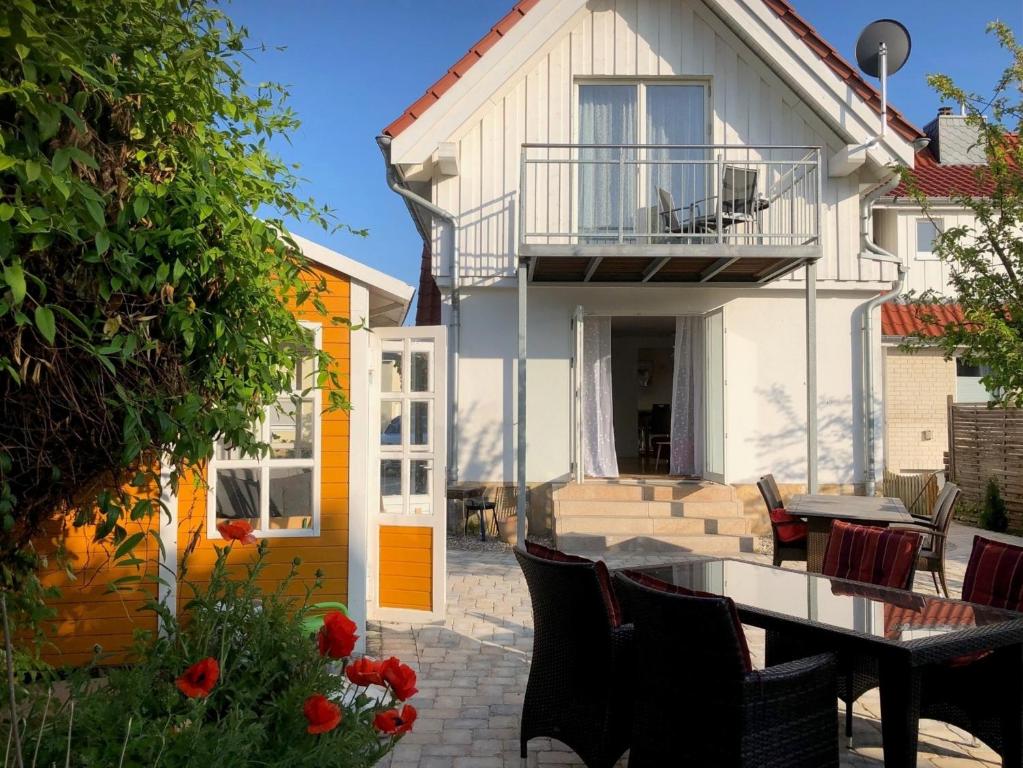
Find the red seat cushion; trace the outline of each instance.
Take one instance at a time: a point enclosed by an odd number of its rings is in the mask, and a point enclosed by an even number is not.
[[[751,672],[753,668],[749,650],[743,627],[733,600],[729,597],[690,589],[670,583],[636,570],[626,570],[621,572],[631,580],[644,586],[662,592],[690,597],[709,598],[725,601],[727,605],[734,624],[740,648],[744,668],[746,672]]]
[[[784,543],[793,543],[805,541],[807,537],[807,524],[801,520],[788,514],[782,507],[769,511],[771,522],[779,540]]]
[[[853,580],[883,586],[909,590],[921,541],[920,534],[910,531],[858,525],[837,520],[833,523],[822,567],[822,575]]]
[[[614,591],[609,571],[605,563],[600,560],[595,561],[587,558],[562,552],[528,540],[526,540],[526,552],[535,557],[556,562],[571,563],[582,563],[594,565],[608,617],[612,627],[621,627],[621,609]]]
[[[1002,609],[1023,611],[1023,547],[1013,545],[975,536],[971,555],[964,578],[962,593],[962,600]]]

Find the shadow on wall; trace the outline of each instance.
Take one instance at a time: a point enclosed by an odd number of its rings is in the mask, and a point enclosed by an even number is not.
[[[465,278],[488,276],[494,273],[513,273],[515,269],[517,206],[517,194],[509,193],[483,203],[479,206],[462,210],[459,217],[460,225],[458,230],[460,253],[465,254],[460,263],[461,276]]]

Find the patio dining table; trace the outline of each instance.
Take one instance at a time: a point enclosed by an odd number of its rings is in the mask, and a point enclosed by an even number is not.
[[[912,525],[916,522],[900,499],[887,497],[828,495],[796,495],[790,498],[785,510],[792,515],[807,520],[807,570],[814,573],[821,573],[824,555],[830,535],[832,523],[835,519],[866,525],[887,527],[892,524]]]
[[[732,597],[742,622],[768,631],[768,657],[773,632],[831,650],[843,658],[867,657],[878,663],[884,760],[886,768],[916,767],[922,675],[928,666],[944,664],[968,654],[991,652],[991,660],[999,667],[1004,685],[995,693],[1004,714],[1002,729],[1003,766],[1023,766],[1023,614],[947,599],[827,577],[816,574],[731,559],[698,559],[638,569],[656,578],[686,588]]]

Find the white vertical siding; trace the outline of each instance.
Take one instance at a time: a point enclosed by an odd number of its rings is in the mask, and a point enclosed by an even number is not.
[[[575,141],[576,81],[584,77],[708,77],[710,83],[713,143],[822,146],[825,207],[821,214],[825,256],[818,270],[821,281],[877,280],[882,277],[880,266],[858,260],[858,178],[828,179],[826,162],[842,143],[792,90],[700,0],[593,0],[556,34],[452,139],[459,144],[460,174],[456,179],[435,179],[435,202],[460,214],[463,275],[468,279],[513,274],[518,218],[519,161],[522,141],[549,143]],[[529,182],[533,190],[544,190],[563,205],[540,205],[527,212],[527,222],[538,227],[569,227],[571,173],[558,173],[542,165],[531,168]],[[438,273],[446,273],[447,265],[437,264]]]
[[[907,269],[906,291],[919,295],[927,291],[934,291],[943,296],[951,296],[953,292],[949,284],[950,270],[949,265],[934,256],[919,256],[917,250],[917,220],[926,216],[920,209],[902,209],[883,209],[875,213],[874,223],[876,240],[881,247],[898,256]],[[931,217],[941,220],[946,230],[956,227],[972,227],[975,221],[972,213],[954,209],[935,209],[931,211]]]

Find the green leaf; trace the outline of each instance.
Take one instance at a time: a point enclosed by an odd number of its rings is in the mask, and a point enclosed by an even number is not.
[[[16,163],[15,158],[6,155],[0,154],[0,170],[4,170],[11,167]]]
[[[7,203],[0,203],[0,221],[8,221],[12,217],[15,210],[13,206]]]
[[[109,249],[110,243],[110,235],[105,229],[97,233],[95,240],[97,252],[101,255],[105,253]]]
[[[149,200],[144,197],[136,197],[133,202],[133,209],[136,219],[140,220],[147,214],[149,207]]]
[[[39,162],[34,160],[30,160],[25,163],[26,177],[29,182],[35,181],[39,178],[41,171],[41,166]]]
[[[37,328],[51,346],[55,342],[56,330],[55,316],[51,309],[42,305],[38,305],[35,310],[35,324]]]
[[[63,174],[69,166],[71,156],[69,148],[65,147],[55,151],[51,164],[51,168],[55,174]]]
[[[127,537],[117,548],[114,555],[114,559],[118,560],[130,552],[145,538],[145,532],[139,532]]]
[[[24,300],[27,290],[26,282],[24,272],[20,265],[16,264],[4,268],[3,273],[4,278],[8,286],[11,291],[14,304],[19,304]]]
[[[85,205],[90,216],[97,225],[102,228],[106,224],[103,207],[99,202],[90,198],[85,198],[84,201]]]

